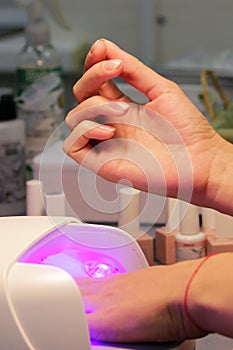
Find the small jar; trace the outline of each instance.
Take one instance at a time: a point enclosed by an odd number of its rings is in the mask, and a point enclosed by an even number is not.
[[[25,126],[22,120],[17,119],[16,106],[11,89],[4,88],[0,88],[0,216],[25,215],[25,201],[26,203],[25,194]]]

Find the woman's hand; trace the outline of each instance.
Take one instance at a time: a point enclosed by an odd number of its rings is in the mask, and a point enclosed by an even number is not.
[[[89,279],[80,279],[77,282],[82,294],[86,310],[91,337],[92,339],[110,342],[159,342],[174,341],[200,337],[209,333],[199,329],[194,326],[185,313],[183,303],[185,288],[191,275],[195,268],[201,261],[196,260],[169,266],[158,266],[140,270],[126,274],[117,275],[107,278],[97,280]]]
[[[64,144],[64,149],[73,159],[95,171],[102,177],[115,182],[125,179],[139,189],[186,200],[190,201],[190,192],[192,203],[207,206],[211,203],[217,209],[222,209],[222,202],[225,198],[218,198],[220,192],[215,183],[221,184],[222,175],[229,160],[222,162],[223,154],[228,154],[229,145],[214,131],[205,118],[175,83],[166,79],[147,67],[141,62],[109,41],[101,39],[94,44],[86,59],[85,71],[82,77],[74,87],[74,93],[79,105],[68,114],[66,121],[72,132]],[[129,98],[122,93],[111,80],[116,77],[120,77],[140,91],[148,98],[148,102],[143,107],[134,108]],[[136,164],[135,157],[131,160],[134,145],[136,145],[134,155],[140,149],[140,156],[147,154],[146,161],[141,160]],[[152,133],[148,132],[152,124],[147,125],[148,120],[154,122]],[[222,169],[216,175],[215,167]],[[108,115],[108,118],[99,118],[100,115]],[[98,145],[94,144],[92,140],[98,140]]]
[[[77,283],[82,294],[86,310],[89,327],[92,339],[113,342],[160,342],[198,338],[210,333],[217,333],[233,338],[232,324],[233,320],[233,306],[232,302],[233,286],[233,277],[232,273],[233,253],[221,253],[200,259],[185,261],[171,265],[163,266],[155,266],[124,274],[115,275],[111,277],[100,279],[78,279]]]
[[[163,117],[151,109],[131,103],[127,104],[112,102],[81,111],[77,114],[69,116],[68,122],[73,131],[64,144],[65,151],[83,165],[97,173],[106,179],[115,182],[126,180],[127,184],[131,183],[132,186],[144,191],[156,193],[165,196],[167,195],[167,188],[169,188],[169,194],[178,195],[190,201],[192,193],[193,169],[187,149],[181,137],[174,127]],[[95,115],[95,122],[92,120]],[[179,183],[183,184],[182,188]]]

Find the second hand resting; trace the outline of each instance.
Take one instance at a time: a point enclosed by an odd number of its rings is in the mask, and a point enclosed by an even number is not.
[[[86,57],[84,73],[74,87],[74,94],[79,104],[68,114],[66,121],[72,131],[64,143],[64,149],[74,160],[89,167],[103,177],[111,181],[127,180],[134,186],[142,190],[148,189],[154,193],[165,193],[170,197],[178,197],[198,205],[211,207],[229,215],[233,215],[233,188],[231,181],[233,170],[233,146],[218,135],[204,117],[183,92],[177,84],[164,78],[110,41],[101,39],[94,44]],[[214,331],[233,338],[233,276],[232,272],[233,254],[223,253],[211,257],[207,260],[200,259],[178,263],[170,266],[157,266],[127,274],[118,275],[101,280],[82,279],[77,281],[84,299],[92,339],[117,342],[166,341],[201,337]],[[183,153],[171,158],[171,139],[174,135],[167,134],[165,138],[150,134],[141,121],[141,113],[142,109],[138,109],[132,126],[132,117],[130,110],[132,101],[119,90],[112,79],[120,77],[147,96],[149,102],[144,105],[144,109],[153,111],[151,119],[157,127],[160,116],[172,128],[182,141],[183,150],[188,156],[191,164],[192,176],[187,178],[181,176],[180,169],[185,172],[185,165],[182,170]],[[147,168],[140,159],[138,164],[132,163],[132,145],[148,152],[154,160]],[[106,124],[99,123],[98,117],[106,113],[109,117]],[[118,140],[123,140],[128,147],[118,148],[123,144]],[[191,189],[191,196],[187,199],[187,188]],[[118,117],[123,118],[123,122],[114,122]],[[162,135],[164,131],[156,129],[157,134]],[[98,139],[98,145],[91,142]]]

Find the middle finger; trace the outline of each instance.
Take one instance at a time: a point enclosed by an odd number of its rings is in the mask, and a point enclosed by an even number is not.
[[[115,60],[111,60],[100,62],[95,65],[88,70],[78,81],[73,88],[73,92],[78,102],[81,102],[90,97],[97,94],[100,94],[101,88],[105,83],[114,78],[120,75],[123,68],[123,64],[121,60]],[[108,83],[108,89],[115,93],[113,98],[119,98],[119,90],[114,83]],[[122,91],[120,95],[122,97]],[[106,92],[106,86],[105,89]]]

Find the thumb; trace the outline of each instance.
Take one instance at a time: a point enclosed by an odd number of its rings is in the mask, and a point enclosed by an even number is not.
[[[118,327],[117,322],[118,321],[113,319],[115,318],[109,317],[109,311],[111,315],[110,310],[101,310],[103,311],[98,311],[87,315],[87,320],[89,328],[90,336],[92,340],[107,342],[111,343],[112,342],[127,342],[127,336],[124,331],[124,326]]]

